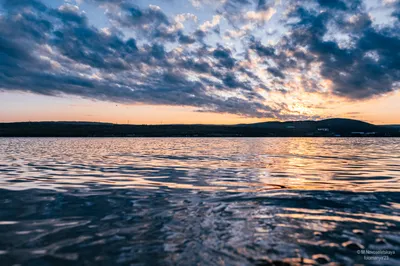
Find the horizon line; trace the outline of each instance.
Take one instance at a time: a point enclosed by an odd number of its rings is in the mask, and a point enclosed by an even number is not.
[[[143,126],[167,126],[192,125],[215,126],[225,126],[246,125],[250,125],[266,123],[280,123],[303,122],[318,122],[326,120],[337,119],[357,121],[377,126],[384,126],[397,125],[397,123],[383,124],[377,124],[358,119],[337,117],[331,117],[333,118],[328,118],[316,120],[311,119],[307,120],[272,120],[260,122],[248,123],[224,124],[200,123],[161,123],[156,124],[150,123],[148,124],[144,123],[140,124],[130,123],[106,122],[102,121],[96,121],[62,120],[41,120],[29,121],[31,120],[25,121],[12,121],[8,122],[4,121],[0,121],[0,124],[7,124],[30,123],[80,123],[101,124],[120,125]]]

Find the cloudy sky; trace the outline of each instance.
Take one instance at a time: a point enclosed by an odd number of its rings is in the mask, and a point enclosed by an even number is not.
[[[25,121],[60,120],[103,121],[122,123],[236,123],[273,120],[319,119],[330,117],[344,117],[360,119],[375,123],[400,123],[400,1],[396,0],[0,0],[0,121]]]

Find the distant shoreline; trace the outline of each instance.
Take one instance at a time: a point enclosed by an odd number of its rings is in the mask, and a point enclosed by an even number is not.
[[[345,139],[349,138],[360,139],[377,139],[381,138],[390,139],[395,139],[400,138],[400,136],[389,136],[367,137],[359,137],[355,136],[339,137],[335,137],[317,136],[319,137],[311,136],[256,136],[258,137],[250,136],[235,136],[237,137],[231,136],[203,136],[199,137],[191,136],[133,136],[135,137],[129,136],[130,137],[122,136],[0,136],[0,138],[7,139],[16,139],[20,138],[33,139],[37,138],[46,139],[79,139],[79,138],[84,139],[103,139],[101,138],[108,139],[124,139],[122,138],[131,139],[156,139],[163,138],[167,139],[168,138],[172,139],[174,138],[185,139],[183,138],[192,139],[207,139],[218,138],[237,139],[254,138],[252,139],[261,138],[275,139],[282,138],[292,138],[313,139],[329,139],[333,138],[338,139]]]
[[[126,125],[105,123],[87,122],[32,122],[0,123],[0,137],[108,137],[106,138],[119,137],[141,138],[148,137],[186,137],[190,138],[203,137],[228,137],[232,138],[255,137],[351,137],[375,138],[376,137],[400,137],[400,128],[396,125],[374,125],[362,121],[347,119],[336,118],[317,121],[299,121],[277,122],[269,122],[252,124],[230,125]]]

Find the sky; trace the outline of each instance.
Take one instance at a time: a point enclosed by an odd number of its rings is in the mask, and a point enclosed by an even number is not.
[[[400,124],[400,0],[0,0],[0,122],[25,121],[91,121],[138,124],[173,124],[178,123],[231,124],[278,120],[282,121],[342,117],[358,119],[377,124]]]

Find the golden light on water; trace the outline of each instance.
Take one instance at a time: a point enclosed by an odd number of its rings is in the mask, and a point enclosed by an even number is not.
[[[79,158],[90,149],[104,149],[102,140],[79,140],[72,142],[71,147],[62,147],[64,141],[54,142],[64,149],[74,149],[78,162],[65,158],[59,162],[53,162],[52,158],[48,158],[46,162],[40,161],[31,161],[28,167],[18,162],[19,175],[27,181],[31,180],[29,173],[45,162],[48,169],[41,171],[41,176],[50,178],[38,179],[33,183],[27,182],[11,184],[4,178],[0,186],[10,186],[19,189],[31,186],[36,187],[43,185],[47,188],[84,187],[86,183],[97,183],[112,187],[159,188],[165,186],[170,188],[211,191],[252,192],[260,193],[277,190],[298,190],[349,191],[353,192],[400,191],[400,187],[392,185],[394,181],[400,181],[397,169],[393,166],[398,163],[398,159],[390,156],[390,152],[377,148],[374,139],[362,142],[356,139],[320,138],[315,139],[309,138],[211,139],[166,139],[161,147],[157,140],[135,139],[112,139],[108,142],[108,156],[104,157],[104,163],[94,162],[90,158]],[[175,180],[168,180],[168,173],[158,174],[157,169],[176,167],[184,171],[185,175]],[[128,156],[133,152],[131,147],[135,147],[135,153],[144,153],[145,160]],[[207,176],[200,184],[196,182],[198,176]],[[73,167],[83,160],[88,166]],[[204,152],[213,159],[203,159]],[[124,154],[124,156],[112,155],[114,150],[118,154]],[[5,159],[11,162],[16,159],[12,157]],[[63,174],[66,170],[69,173],[67,179]],[[214,146],[212,151],[208,150],[209,145]],[[38,152],[46,146],[37,147]],[[378,156],[381,163],[374,162]],[[386,149],[391,149],[391,145],[386,145]],[[187,181],[180,183],[180,178]],[[176,152],[181,156],[175,157]],[[186,157],[194,159],[185,160]],[[64,180],[60,185],[59,180]],[[341,149],[335,149],[339,145]],[[89,166],[99,164],[94,167]]]

